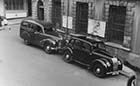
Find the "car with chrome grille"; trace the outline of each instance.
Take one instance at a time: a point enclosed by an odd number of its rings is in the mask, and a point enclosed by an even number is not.
[[[65,47],[64,46],[63,55],[63,60],[68,63],[71,63],[72,61],[77,62],[83,65],[87,66],[87,68],[91,70],[95,76],[102,78],[107,76],[108,75],[115,74],[119,74],[119,71],[121,71],[123,66],[122,63],[122,61],[116,56],[111,55],[107,50],[105,45],[104,42],[96,37],[88,36],[80,34],[70,34],[71,37],[70,37],[69,41]]]

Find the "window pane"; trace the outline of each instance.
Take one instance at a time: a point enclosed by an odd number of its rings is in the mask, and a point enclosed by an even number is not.
[[[7,10],[24,10],[24,4],[23,0],[5,0],[5,5]]]

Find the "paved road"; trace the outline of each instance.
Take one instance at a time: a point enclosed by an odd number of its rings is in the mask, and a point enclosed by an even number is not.
[[[62,60],[61,56],[57,55],[49,55],[42,51],[42,49],[32,46],[28,46],[24,45],[23,41],[19,36],[19,26],[17,25],[14,26],[13,25],[11,30],[8,30],[8,29],[0,31],[0,86],[126,86],[127,78],[124,77],[120,75],[121,76],[116,76],[103,79],[98,78],[93,75],[88,71],[78,66],[66,63]]]

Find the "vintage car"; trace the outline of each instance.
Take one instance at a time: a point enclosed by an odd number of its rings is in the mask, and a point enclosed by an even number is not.
[[[52,23],[48,22],[45,22],[33,19],[26,19],[22,21],[20,27],[20,36],[24,41],[24,43],[28,45],[31,44],[36,45],[43,48],[45,52],[49,54],[60,49],[63,46],[61,45],[64,37],[59,34],[59,32],[54,28]]]
[[[79,34],[71,34],[71,37],[69,41],[65,47],[63,51],[64,55],[63,54],[63,59],[64,61],[69,63],[73,61],[76,62],[77,62],[83,65],[87,66],[87,68],[91,70],[95,76],[99,77],[101,78],[106,76],[109,75],[119,74],[119,73],[122,69],[122,61],[118,58],[115,56],[113,56],[106,50],[104,42],[96,38],[89,36],[87,36]]]

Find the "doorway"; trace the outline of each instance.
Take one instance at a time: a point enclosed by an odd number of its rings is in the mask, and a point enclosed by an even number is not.
[[[40,0],[39,0],[37,4],[37,14],[38,20],[44,20],[44,6],[42,1]]]
[[[76,4],[76,33],[87,33],[88,21],[88,3],[78,2]]]
[[[125,22],[126,18],[125,20],[126,16],[126,7],[124,6],[117,6],[111,5],[109,9],[109,17],[107,25],[108,25],[108,31],[107,29],[108,33],[107,31],[108,35],[108,40],[116,43],[122,44],[124,39],[124,34]]]

